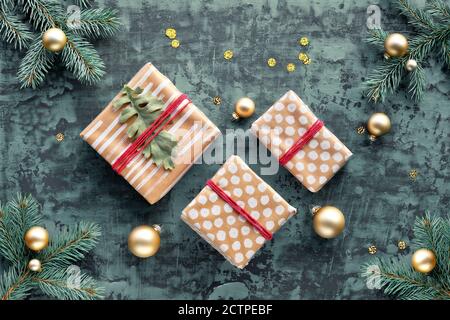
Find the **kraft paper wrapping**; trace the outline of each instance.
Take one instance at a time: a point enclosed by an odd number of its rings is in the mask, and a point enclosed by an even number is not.
[[[175,152],[174,161],[176,165],[174,169],[170,171],[155,165],[151,159],[146,159],[140,154],[131,161],[121,174],[151,205],[161,199],[177,182],[183,176],[202,153],[220,134],[219,129],[191,102],[174,120],[166,129],[174,135],[178,142]],[[88,143],[111,165],[126,149],[133,142],[126,136],[127,128],[134,118],[123,124],[119,124],[119,116],[124,107],[116,112],[113,111],[112,106],[113,99],[101,113],[81,132],[80,136]],[[139,87],[144,90],[143,94],[149,92],[161,99],[167,106],[182,94],[169,79],[159,72],[151,63],[147,63],[127,84],[134,89]],[[115,98],[119,98],[120,92]],[[186,100],[181,104],[189,102]]]
[[[206,241],[217,250],[232,264],[241,269],[245,267],[254,255],[267,241],[246,219],[236,212],[209,187],[205,186],[195,199],[183,210],[181,218]],[[277,232],[285,222],[297,212],[295,208],[289,205],[271,186],[266,183],[248,167],[242,159],[237,156],[231,156],[211,179],[220,187],[264,227],[273,234]]]
[[[251,130],[277,159],[287,150],[313,125],[317,118],[307,105],[293,92],[293,91],[289,91],[282,97],[259,118],[252,125]],[[324,125],[308,144],[303,147],[285,166],[306,188],[312,192],[317,192],[343,167],[352,155],[352,152],[329,130]]]

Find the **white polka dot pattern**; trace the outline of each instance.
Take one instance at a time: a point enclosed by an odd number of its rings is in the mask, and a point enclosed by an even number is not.
[[[252,131],[268,149],[270,149],[273,155],[278,157],[289,149],[313,124],[318,119],[309,108],[293,91],[289,91],[281,98],[258,119],[252,125]],[[343,167],[348,160],[352,155],[351,151],[332,133],[324,126],[303,149],[298,152],[285,166],[306,188],[312,192],[317,192],[332,178],[339,169]],[[283,119],[275,122],[271,119]],[[280,130],[281,127],[285,128]]]
[[[183,211],[181,217],[188,225],[222,254],[226,259],[239,268],[244,268],[257,251],[263,246],[266,240],[261,235],[248,221],[237,213],[223,200],[219,197],[215,197],[214,191],[207,186],[191,202]],[[282,225],[292,216],[296,213],[296,209],[291,206],[277,193],[249,168],[242,159],[236,156],[231,156],[212,179],[217,184],[237,202],[246,209],[249,214],[268,230],[273,233],[277,232]],[[232,180],[239,179],[239,183],[233,185]]]

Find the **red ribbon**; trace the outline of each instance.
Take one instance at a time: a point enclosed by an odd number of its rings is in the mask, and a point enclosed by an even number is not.
[[[227,195],[223,189],[222,189],[216,184],[212,180],[208,180],[207,185],[221,198],[232,207],[235,211],[246,219],[265,239],[270,240],[272,239],[272,233],[267,230],[243,208],[238,205],[232,198]]]
[[[170,123],[183,111],[190,102],[190,101],[185,94],[182,94],[167,107],[155,120],[126,150],[112,165],[113,170],[120,174],[132,160],[135,157],[148,146],[155,137]],[[186,103],[183,107],[178,109],[179,105],[186,99],[188,99],[188,103]],[[169,118],[164,124],[162,123]],[[157,128],[161,126],[160,130]],[[171,116],[172,112],[174,114]]]
[[[284,154],[280,156],[279,161],[280,164],[284,166],[284,165],[292,159],[294,155],[304,147],[315,135],[324,125],[324,124],[321,120],[317,119],[313,125],[290,147]]]

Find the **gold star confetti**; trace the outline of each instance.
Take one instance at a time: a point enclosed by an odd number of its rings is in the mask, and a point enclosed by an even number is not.
[[[303,62],[308,59],[308,55],[306,53],[302,52],[300,52],[298,56],[298,59]]]
[[[170,39],[175,39],[176,37],[176,30],[173,28],[167,28],[165,31],[165,35]]]
[[[402,250],[406,249],[406,242],[401,240],[401,241],[398,242],[398,247],[401,251]]]
[[[229,60],[233,58],[233,51],[231,50],[226,50],[224,53],[224,59]]]
[[[275,67],[277,62],[275,58],[269,58],[267,61],[268,66],[272,68],[273,67]]]
[[[221,97],[219,96],[215,96],[213,99],[213,103],[216,105],[220,105],[222,101]]]
[[[296,68],[295,64],[293,63],[288,63],[286,67],[287,71],[290,72],[294,72]]]
[[[361,126],[356,129],[356,130],[359,135],[363,135],[365,132],[365,127],[363,126]]]
[[[412,169],[411,171],[410,169],[409,175],[410,179],[414,181],[415,181],[418,175],[418,171],[416,169]]]
[[[311,62],[311,58],[308,57],[307,59],[303,61],[304,66],[305,65],[309,65]]]
[[[309,44],[309,39],[307,37],[303,37],[299,39],[299,44],[302,46],[308,46]]]
[[[175,39],[171,41],[171,45],[173,48],[177,48],[181,45],[180,44],[179,40]]]
[[[368,250],[369,254],[373,255],[376,254],[377,250],[376,246],[374,245],[372,245],[368,247]]]
[[[63,133],[57,133],[55,137],[56,141],[58,142],[62,142],[64,140],[65,136]]]

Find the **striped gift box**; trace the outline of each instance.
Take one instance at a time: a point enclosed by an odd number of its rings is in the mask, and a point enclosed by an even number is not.
[[[174,170],[167,170],[154,164],[151,158],[146,160],[141,153],[131,161],[120,174],[152,205],[162,198],[178,181],[189,169],[192,165],[213,142],[220,134],[219,129],[192,103],[187,99],[180,104],[180,108],[187,104],[189,104],[173,121],[166,129],[175,136],[178,142],[174,157],[175,166]],[[131,123],[133,118],[122,124],[119,121],[121,109],[115,112],[112,107],[113,101],[121,96],[120,92],[93,121],[79,135],[98,152],[110,165],[122,155],[132,142],[127,136],[127,128]],[[139,88],[143,89],[143,94],[150,93],[163,101],[166,107],[182,94],[169,79],[157,70],[151,63],[147,63],[128,83],[128,86],[134,89]]]

